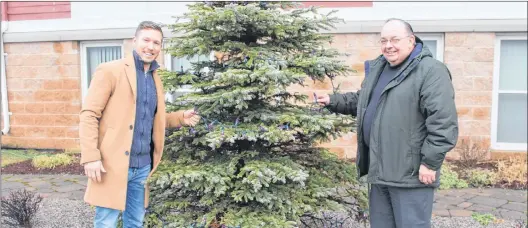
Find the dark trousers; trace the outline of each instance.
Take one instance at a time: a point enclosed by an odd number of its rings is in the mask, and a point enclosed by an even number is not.
[[[369,194],[369,211],[371,228],[431,228],[431,223],[432,209],[434,197],[434,188],[404,188],[373,184]]]

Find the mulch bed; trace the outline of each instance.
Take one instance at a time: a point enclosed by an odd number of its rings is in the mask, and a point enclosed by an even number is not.
[[[459,160],[453,160],[449,163],[456,165],[452,167],[453,171],[457,172],[461,177],[464,170],[471,169],[477,169],[475,168],[497,172],[498,170],[496,161],[490,161],[478,162],[474,164],[470,165]],[[506,181],[499,181],[499,182],[492,184],[490,187],[507,189],[520,190],[524,190],[528,189],[528,181],[522,182],[518,181],[514,181],[510,183]]]
[[[465,162],[460,160],[456,160],[446,159],[446,163],[447,162],[453,165],[454,165],[454,171],[456,171],[459,173],[466,169],[473,169],[478,168],[486,170],[494,171],[494,172],[498,171],[497,165],[496,161],[482,161],[468,164],[468,162]]]
[[[80,165],[78,161],[79,161],[80,155],[77,154],[73,156],[74,160],[70,165],[60,166],[51,169],[47,168],[39,169],[33,166],[31,160],[27,160],[22,162],[11,164],[1,168],[1,173],[4,174],[65,174],[80,175],[84,175],[84,168]]]
[[[453,164],[452,169],[461,176],[464,170],[470,169],[481,168],[479,169],[489,170],[493,172],[497,172],[498,170],[497,166],[495,161],[490,161],[478,162],[469,166],[460,160],[446,159],[446,163]],[[505,181],[501,181],[496,183],[495,182],[492,186],[488,186],[488,187],[508,189],[519,190],[528,190],[528,181],[524,182],[516,181],[509,183]],[[355,163],[355,157],[350,159],[346,159],[347,162]]]
[[[524,182],[524,183],[518,181],[514,181],[511,183],[509,183],[505,181],[501,181],[501,182],[496,183],[491,187],[500,188],[508,189],[521,190],[527,190],[528,188],[528,182]]]
[[[459,161],[449,161],[449,164],[452,164],[451,169],[456,172],[459,176],[463,176],[464,172],[470,170],[477,169],[486,170],[494,172],[497,172],[498,170],[496,163],[492,161],[484,162],[480,162],[473,164],[469,165],[466,163]]]

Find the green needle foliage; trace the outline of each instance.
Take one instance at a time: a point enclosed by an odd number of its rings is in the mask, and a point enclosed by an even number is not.
[[[330,14],[319,14],[315,8],[301,8],[296,3],[276,2],[205,2],[189,5],[189,11],[169,26],[177,36],[170,40],[168,50],[172,56],[189,57],[214,53],[215,59],[194,63],[191,71],[161,72],[165,88],[172,91],[182,85],[191,85],[197,91],[178,98],[176,102],[168,105],[169,110],[196,108],[202,119],[198,126],[170,130],[162,163],[150,182],[151,204],[146,222],[149,227],[297,227],[314,219],[322,218],[323,211],[341,211],[355,218],[366,205],[366,195],[358,186],[356,167],[317,145],[355,129],[355,121],[352,117],[330,113],[310,101],[306,102],[309,96],[291,93],[286,89],[293,84],[302,84],[307,79],[323,81],[326,77],[332,79],[338,75],[345,75],[352,70],[336,59],[341,53],[326,47],[333,37],[321,34],[320,30],[332,28],[339,20]]]

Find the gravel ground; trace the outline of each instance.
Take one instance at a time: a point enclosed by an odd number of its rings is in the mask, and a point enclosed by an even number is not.
[[[86,228],[94,227],[92,223],[94,214],[94,210],[89,206],[80,200],[75,200],[56,198],[44,198],[42,202],[33,227],[36,228]],[[2,224],[1,227],[8,227]]]
[[[492,223],[485,226],[480,224],[471,217],[450,217],[452,218],[444,217],[432,217],[432,224],[431,228],[528,228],[526,221],[526,219],[523,224],[522,221],[506,220],[500,220],[496,223],[490,222]],[[342,224],[334,222],[333,223],[329,222],[326,224],[320,224],[312,225],[308,227],[302,227],[305,228],[363,228],[370,228],[370,225],[359,224],[355,221],[347,220],[347,222]],[[334,220],[329,221],[336,221],[336,219],[332,219]],[[331,218],[330,216],[327,218]]]
[[[451,218],[443,217],[437,217],[432,220],[433,223],[432,228],[462,228],[464,227],[479,228],[526,228],[526,221],[524,226],[520,226],[519,221],[506,220],[501,223],[495,224],[490,224],[486,226],[481,225],[470,217],[455,217]]]
[[[94,214],[94,210],[82,201],[56,198],[45,198],[37,215],[34,227],[37,228],[88,228],[93,227],[92,222]],[[454,218],[438,217],[434,217],[432,221],[432,228],[464,228],[468,227],[475,228],[525,228],[526,224],[524,227],[518,226],[519,221],[505,220],[497,224],[491,224],[484,227],[470,217],[460,217]],[[369,227],[371,226],[349,222],[347,224],[343,224],[342,228],[362,228]],[[1,227],[8,227],[5,225],[1,225]],[[329,228],[333,226],[325,226]]]

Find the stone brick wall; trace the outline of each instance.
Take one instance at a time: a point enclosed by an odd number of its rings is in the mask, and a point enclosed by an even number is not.
[[[445,33],[445,48],[444,61],[452,73],[454,86],[456,90],[456,102],[459,120],[459,142],[457,149],[463,146],[462,140],[470,140],[467,142],[479,144],[483,149],[488,149],[491,141],[490,137],[491,131],[491,117],[494,57],[495,33]],[[454,158],[459,157],[456,150],[449,155]]]
[[[6,71],[8,92],[9,110],[12,114],[10,118],[11,129],[9,135],[2,137],[2,145],[11,147],[34,148],[73,148],[78,147],[78,124],[81,101],[79,59],[79,49],[78,42],[66,42],[13,43],[5,44],[5,50],[8,55]]]
[[[69,42],[19,43],[5,44],[8,55],[8,64],[7,68],[9,107],[12,114],[10,135],[2,137],[2,145],[15,146],[27,148],[78,148],[78,115],[81,97],[80,84],[79,47],[77,41]],[[456,92],[456,101],[460,123],[460,138],[479,143],[485,147],[489,147],[490,139],[493,65],[494,33],[445,33],[445,42],[444,61],[453,75],[453,81]],[[341,92],[357,91],[364,77],[364,61],[377,57],[380,53],[380,48],[376,43],[378,34],[337,34],[330,46],[350,55],[340,58],[357,71],[345,77],[339,77],[334,81],[341,85]],[[355,133],[348,133],[336,140],[320,145],[328,148],[343,158],[355,158],[357,145]],[[307,80],[304,87],[296,85],[290,87],[291,92],[298,92],[312,97],[314,93],[332,93],[332,86],[328,80],[323,83]],[[124,40],[125,56],[131,55],[132,40]],[[164,60],[163,55],[159,55],[158,60],[163,68]],[[451,157],[457,157],[457,152],[447,154]]]

